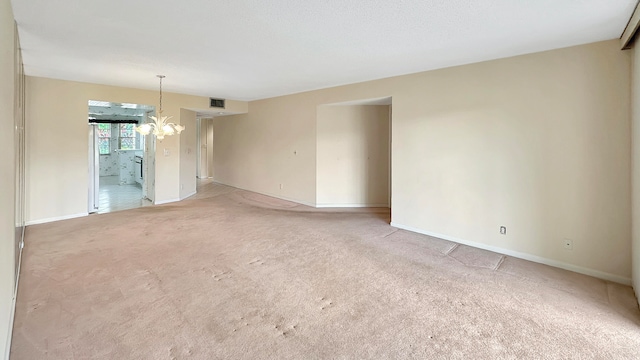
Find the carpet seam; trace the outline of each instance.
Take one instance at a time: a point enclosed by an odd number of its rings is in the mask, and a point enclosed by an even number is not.
[[[498,270],[505,260],[506,258],[507,257],[503,255],[500,259],[496,265],[493,270],[495,271],[499,271]]]
[[[385,238],[399,231],[399,229],[396,229],[396,230],[382,237]]]
[[[444,253],[447,257],[448,256],[460,245],[456,243],[455,242],[454,246],[452,246],[449,250]]]

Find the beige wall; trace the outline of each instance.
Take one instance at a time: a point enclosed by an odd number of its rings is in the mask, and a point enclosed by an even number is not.
[[[15,203],[15,181],[14,124],[14,117],[15,81],[15,52],[14,45],[15,35],[14,22],[10,0],[0,0],[0,120],[4,131],[0,131],[0,142],[2,149],[0,153],[0,163],[4,165],[0,171],[0,190],[2,194],[0,198],[0,240],[0,357],[8,358],[9,337],[11,324],[11,315],[13,306],[14,284],[14,235]]]
[[[315,205],[316,134],[315,129],[317,104],[304,94],[250,102],[248,114],[218,117],[214,118],[214,137],[213,141],[214,157],[214,181],[311,205]]]
[[[313,205],[316,193],[316,109],[318,105],[393,96],[392,143],[392,220],[394,225],[623,282],[630,282],[631,272],[630,103],[630,54],[619,50],[617,40],[603,42],[510,58],[251,102],[249,114],[215,119],[215,177],[220,182]],[[573,251],[565,250],[562,245],[565,238],[573,240]],[[499,235],[500,225],[508,227],[508,235]]]
[[[196,163],[198,160],[196,157],[197,142],[196,133],[196,112],[184,109],[180,109],[180,117],[181,125],[186,127],[180,136],[180,199],[183,199],[196,193]]]
[[[67,217],[81,216],[87,212],[88,143],[87,136],[87,100],[98,100],[156,105],[158,101],[158,91],[153,91],[32,77],[27,77],[27,223],[50,221]],[[180,184],[182,177],[180,163],[182,158],[180,136],[170,136],[157,143],[155,200],[160,203],[178,200],[180,196]],[[172,122],[180,123],[181,109],[208,109],[208,98],[164,92],[163,109],[166,116],[173,116]],[[227,101],[227,110],[232,111],[246,111],[246,102]],[[185,133],[189,137],[195,129],[190,115]],[[194,184],[185,184],[185,190],[195,189]],[[196,172],[184,175],[185,181]],[[195,150],[188,155],[193,157],[195,162]],[[166,148],[169,152],[169,156],[163,156]],[[183,168],[189,172],[188,167]]]
[[[616,276],[621,280],[630,278],[631,261],[628,251],[630,245],[629,120],[629,55],[618,50],[614,41],[536,54],[443,71],[428,78],[433,86],[423,94],[423,101],[403,106],[404,97],[394,98],[394,114],[403,120],[394,123],[394,222],[438,234],[532,255]],[[573,240],[573,251],[561,248],[564,238]],[[498,235],[499,225],[508,226],[508,236]]]
[[[384,207],[389,206],[389,139],[390,120],[389,106],[360,105],[342,106],[327,105],[317,107],[317,177],[316,206],[371,206]]]
[[[640,55],[636,44],[632,51],[632,86],[631,90],[632,114],[632,130],[631,134],[632,140],[632,187],[633,191],[632,198],[632,260],[633,267],[632,272],[633,285],[637,298],[640,293]]]

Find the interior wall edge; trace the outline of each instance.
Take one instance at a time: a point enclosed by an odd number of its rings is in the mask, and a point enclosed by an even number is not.
[[[617,283],[628,286],[633,282],[631,278],[605,272],[589,268],[578,266],[563,262],[526,253],[520,252],[476,242],[436,233],[397,223],[392,221],[391,226],[401,229],[437,238],[480,249],[486,250],[505,255],[542,264],[547,265],[582,274]]]
[[[632,219],[631,226],[632,240],[631,244],[632,264],[632,287],[640,307],[640,57],[635,46],[631,48],[631,88],[630,92],[631,102],[631,185],[631,199],[632,203],[631,210],[631,215]]]
[[[20,139],[23,132],[22,101],[22,64],[19,41],[11,0],[0,0],[0,121],[5,131],[0,133],[0,143],[2,147],[0,154],[0,162],[3,166],[0,176],[0,240],[0,358],[4,359],[9,357],[12,336],[13,314],[15,310],[15,293],[17,274],[17,269],[16,265],[19,257],[17,246],[21,239],[18,227],[22,227],[22,208],[18,188],[23,178],[22,171],[20,167],[24,154],[21,150]]]

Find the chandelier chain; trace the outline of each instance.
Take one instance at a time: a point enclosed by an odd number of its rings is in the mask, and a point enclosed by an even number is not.
[[[156,116],[149,116],[150,121],[135,128],[136,131],[145,136],[151,133],[160,141],[166,137],[164,136],[170,136],[176,134],[180,134],[185,128],[184,126],[167,121],[172,117],[162,116],[162,96],[163,98],[162,89],[162,79],[166,76],[162,75],[156,75],[160,80],[159,108]]]
[[[159,112],[161,115],[162,111],[162,79],[165,77],[162,75],[158,75],[158,76],[160,79],[160,91],[159,108]]]

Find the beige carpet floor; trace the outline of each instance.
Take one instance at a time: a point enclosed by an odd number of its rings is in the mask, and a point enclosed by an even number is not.
[[[17,304],[11,359],[462,359],[640,359],[640,312],[630,287],[389,227],[389,210],[322,211],[244,191],[218,186],[205,197],[159,206],[147,207],[28,227]]]

